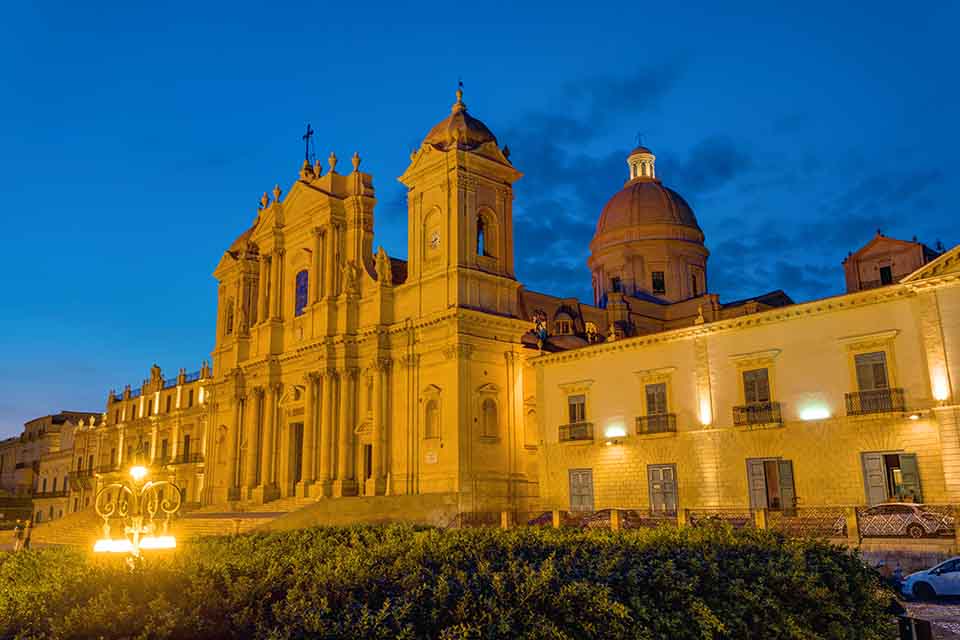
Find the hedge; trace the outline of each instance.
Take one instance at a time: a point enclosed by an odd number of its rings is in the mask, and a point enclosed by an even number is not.
[[[117,557],[103,558],[75,549],[53,548],[3,555],[0,563],[0,636],[23,638],[441,638],[648,638],[652,639],[775,638],[890,638],[889,592],[853,552],[820,541],[788,539],[766,531],[737,532],[723,528],[615,532],[533,528],[442,531],[395,525],[339,527],[202,539],[163,556],[152,556],[136,567]]]

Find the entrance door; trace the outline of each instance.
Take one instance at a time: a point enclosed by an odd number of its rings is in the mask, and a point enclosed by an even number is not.
[[[594,494],[592,473],[592,469],[571,469],[569,472],[570,496],[570,511],[594,511]]]
[[[293,462],[292,471],[293,469],[292,478],[295,485],[302,480],[302,471],[303,435],[304,423],[293,423],[290,425],[291,433],[291,439]]]
[[[648,466],[649,491],[651,510],[655,513],[675,514],[677,510],[676,470],[673,464],[666,465],[652,465]]]

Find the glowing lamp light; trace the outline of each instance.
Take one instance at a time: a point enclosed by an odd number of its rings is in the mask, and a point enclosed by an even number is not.
[[[703,399],[700,404],[700,421],[703,427],[707,427],[711,425],[712,421],[712,410],[710,404],[709,399]]]
[[[947,400],[949,397],[949,387],[946,380],[943,376],[937,376],[934,381],[933,386],[933,393],[934,399],[941,402]]]
[[[176,548],[176,538],[173,536],[166,535],[168,536],[146,536],[140,540],[140,549],[171,549]]]
[[[131,467],[129,472],[131,477],[138,483],[147,475],[148,469],[144,466],[140,465],[136,465]]]
[[[134,549],[129,539],[124,538],[118,539],[112,539],[106,538],[97,540],[94,546],[94,552],[101,553],[129,553]]]
[[[921,416],[922,415],[918,412],[914,412],[908,416],[910,420],[915,421],[919,420]]]
[[[801,410],[800,415],[801,420],[806,421],[827,419],[831,416],[828,408],[821,406],[810,406]]]
[[[625,437],[627,435],[625,427],[621,424],[614,424],[606,427],[604,435],[608,439],[612,439]]]

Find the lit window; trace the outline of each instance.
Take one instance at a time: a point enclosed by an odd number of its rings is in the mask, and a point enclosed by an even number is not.
[[[586,421],[585,412],[585,395],[580,394],[576,395],[572,395],[568,397],[568,406],[569,420],[570,424],[582,423]]]
[[[294,315],[298,316],[302,315],[307,304],[308,292],[308,272],[304,270],[297,273],[295,281],[296,288],[295,293],[295,310]]]
[[[742,375],[744,388],[744,396],[746,404],[770,402],[770,393],[768,373],[767,368],[744,371]]]

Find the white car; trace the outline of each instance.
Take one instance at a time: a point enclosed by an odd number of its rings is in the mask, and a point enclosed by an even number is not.
[[[960,557],[953,557],[929,569],[916,572],[906,576],[901,586],[901,592],[908,597],[916,597],[922,599],[928,599],[938,596],[951,596],[960,595]]]

